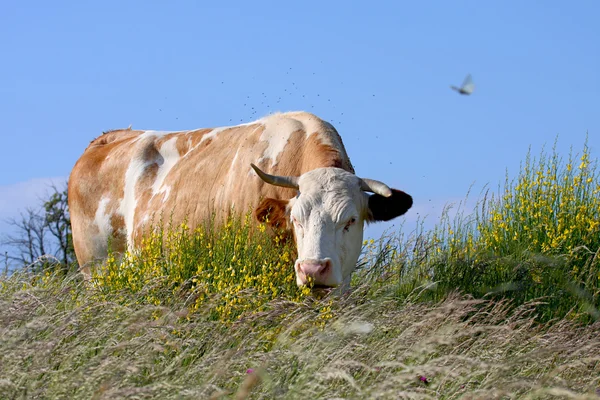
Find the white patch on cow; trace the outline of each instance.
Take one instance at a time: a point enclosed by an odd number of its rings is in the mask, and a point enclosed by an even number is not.
[[[132,249],[133,245],[134,218],[137,204],[137,200],[135,191],[138,180],[146,168],[156,162],[156,160],[144,160],[140,157],[137,151],[135,151],[135,155],[131,160],[125,175],[124,196],[120,203],[119,210],[120,214],[124,216],[128,246]],[[143,147],[147,144],[143,142],[139,146]],[[148,140],[153,140],[151,136],[147,136]]]
[[[142,141],[147,138],[152,137],[160,137],[165,136],[169,134],[185,132],[186,131],[164,131],[146,130],[135,139],[135,142],[140,141]]]
[[[260,141],[267,142],[267,146],[262,155],[258,160],[259,163],[270,158],[271,162],[272,167],[277,164],[277,158],[279,155],[285,148],[292,133],[295,131],[303,129],[303,124],[298,120],[286,117],[282,117],[278,114],[265,119],[263,123],[265,127],[260,137]]]
[[[250,122],[237,125],[238,126],[249,126],[257,124],[259,125],[263,125],[265,120],[265,118],[261,118]]]
[[[111,215],[106,213],[106,209],[109,202],[110,202],[110,198],[106,197],[102,197],[100,201],[97,209],[95,215],[94,221],[98,229],[101,240],[104,241],[112,234],[112,229],[110,219]]]
[[[163,198],[162,200],[163,204],[166,202],[169,197],[171,189],[171,187],[169,186],[164,186],[162,190],[161,191],[163,194]]]
[[[304,113],[302,111],[302,117],[301,121],[303,125],[303,128],[306,134],[306,138],[310,137],[313,134],[323,131],[324,125],[328,129],[334,129],[332,125],[327,122],[320,119],[313,115]]]
[[[224,188],[224,192],[227,193],[235,193],[236,189],[235,187],[235,183],[237,179],[237,175],[235,171],[235,167],[239,156],[239,148],[236,152],[235,156],[234,156],[227,176],[227,180]],[[234,204],[234,200],[231,200],[231,203]]]
[[[236,153],[232,161],[230,169],[232,170],[234,168],[238,158],[239,154],[239,148],[236,152]]]
[[[180,158],[177,148],[177,137],[173,137],[164,143],[159,150],[159,153],[163,159],[163,161],[158,170],[157,175],[152,187],[153,196],[154,195],[165,192],[167,190],[163,186],[165,179],[173,167],[176,165]]]

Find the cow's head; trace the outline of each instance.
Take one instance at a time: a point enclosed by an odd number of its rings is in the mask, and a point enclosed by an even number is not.
[[[413,205],[411,196],[399,190],[391,189],[381,182],[369,179],[362,179],[342,169],[330,167],[312,170],[298,177],[277,176],[266,174],[253,164],[253,168],[262,180],[270,184],[297,189],[299,193],[296,197],[288,200],[264,199],[254,212],[259,221],[267,221],[272,226],[286,227],[289,221],[292,225],[299,255],[294,266],[298,286],[305,285],[310,277],[315,285],[330,287],[348,283],[352,272],[355,268],[362,246],[364,222],[369,222],[390,220],[405,213]]]

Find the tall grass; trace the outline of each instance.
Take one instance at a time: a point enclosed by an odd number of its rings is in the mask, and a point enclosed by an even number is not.
[[[445,215],[433,231],[419,237],[427,254],[417,263],[412,262],[412,268],[422,271],[436,283],[432,297],[438,298],[455,289],[478,296],[510,297],[518,304],[537,298],[545,298],[539,309],[546,318],[569,316],[587,319],[599,317],[600,299],[600,185],[596,159],[592,159],[586,142],[581,155],[570,155],[564,162],[554,148],[550,154],[543,152],[535,159],[529,151],[517,177],[512,180],[507,179],[500,194],[485,195],[479,202],[476,212],[471,214],[459,213],[454,219]]]
[[[592,399],[600,386],[600,324],[578,326],[568,319],[544,325],[535,319],[536,303],[527,303],[515,309],[504,301],[494,302],[450,295],[441,302],[425,303],[412,300],[399,301],[389,286],[397,286],[392,280],[373,291],[372,285],[359,285],[343,297],[318,299],[308,296],[298,303],[277,299],[269,301],[262,312],[247,315],[231,324],[212,319],[208,308],[189,314],[189,301],[176,295],[166,306],[138,302],[138,294],[126,290],[102,301],[79,281],[50,274],[41,279],[20,272],[2,279],[0,290],[0,399],[68,398],[77,399],[307,399],[387,399],[410,398],[432,399],[559,398]],[[331,316],[323,326],[312,323],[324,308]],[[155,289],[158,296],[171,296],[169,289]],[[212,294],[206,303],[218,302],[218,295]]]

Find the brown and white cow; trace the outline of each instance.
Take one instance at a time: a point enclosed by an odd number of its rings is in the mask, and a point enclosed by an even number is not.
[[[292,230],[299,254],[294,266],[298,285],[304,285],[310,276],[316,285],[335,286],[348,283],[358,259],[362,243],[364,222],[389,220],[405,213],[412,205],[412,198],[404,192],[389,188],[383,183],[356,176],[340,137],[332,125],[305,111],[274,114],[254,122],[237,126],[172,132],[143,131],[127,129],[108,132],[92,141],[74,167],[69,180],[69,202],[75,251],[84,276],[90,277],[90,263],[107,257],[108,238],[116,251],[135,248],[150,223],[164,217],[177,225],[186,219],[190,227],[205,222],[214,212],[218,219],[230,215],[231,211],[246,212],[251,206],[257,219],[263,221],[267,215],[269,224]]]

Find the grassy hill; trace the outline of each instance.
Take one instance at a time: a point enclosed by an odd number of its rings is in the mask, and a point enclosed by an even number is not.
[[[125,398],[148,399],[248,398],[259,399],[353,398],[362,399],[432,398],[596,398],[600,380],[600,323],[583,325],[564,319],[543,324],[536,320],[536,301],[514,308],[506,301],[477,300],[467,296],[452,295],[437,303],[419,302],[414,298],[399,300],[395,293],[396,284],[383,285],[377,290],[361,285],[340,298],[325,297],[319,300],[309,296],[298,302],[277,299],[267,302],[261,311],[247,314],[228,324],[211,318],[211,309],[220,301],[216,295],[208,299],[205,307],[189,313],[191,299],[178,295],[167,305],[140,304],[133,293],[117,293],[102,300],[76,281],[50,275],[43,284],[31,285],[32,277],[18,274],[4,281],[0,298],[0,399],[56,398],[115,399]],[[239,295],[241,302],[257,294],[250,291]]]
[[[118,257],[112,253],[88,286],[77,276],[64,276],[49,269],[41,275],[22,272],[0,278],[0,399],[59,398],[111,399],[126,398],[196,399],[201,398],[303,399],[314,398],[394,399],[401,398],[597,398],[600,394],[600,257],[600,182],[594,162],[586,146],[581,154],[564,161],[555,152],[526,159],[519,177],[507,182],[497,195],[484,196],[474,214],[443,217],[435,229],[427,232],[397,233],[366,243],[351,289],[344,294],[297,289],[290,266],[295,250],[283,234],[272,235],[260,224],[256,230],[248,218],[190,230],[186,224],[150,231],[139,251]]]

